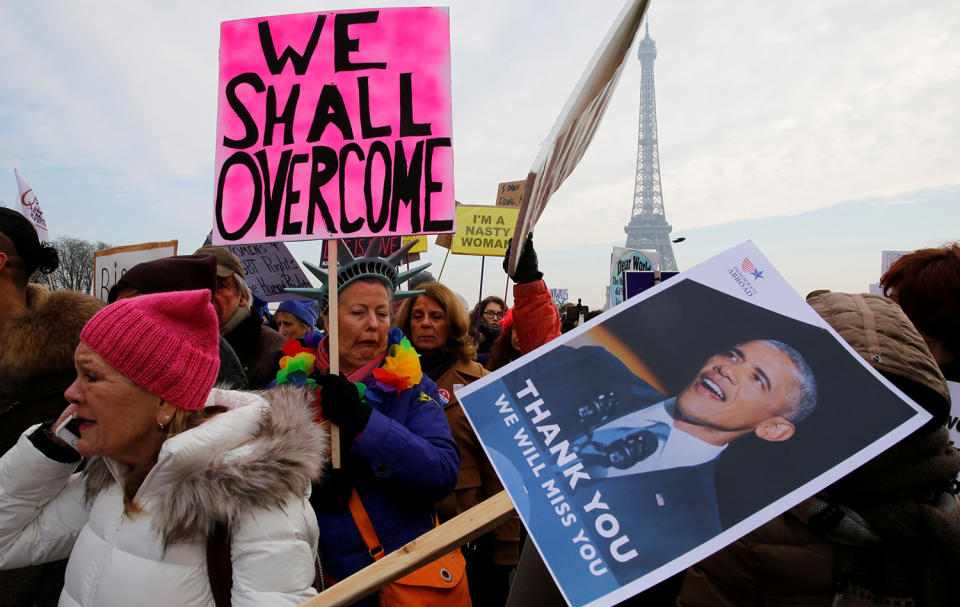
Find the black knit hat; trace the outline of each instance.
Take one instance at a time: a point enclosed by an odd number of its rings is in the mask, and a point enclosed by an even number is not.
[[[217,257],[211,253],[202,255],[171,256],[138,264],[126,272],[123,276],[109,291],[108,302],[114,302],[120,289],[134,288],[142,294],[203,289],[210,291],[211,296],[215,293],[217,282]]]
[[[28,277],[38,269],[43,273],[48,274],[56,270],[59,265],[59,259],[56,249],[48,244],[41,244],[35,229],[28,219],[16,211],[5,207],[0,207],[0,232],[11,241],[16,249],[16,254],[22,262],[24,274]]]

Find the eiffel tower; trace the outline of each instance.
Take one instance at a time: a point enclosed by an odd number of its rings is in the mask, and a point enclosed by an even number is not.
[[[641,65],[641,100],[635,189],[630,222],[624,229],[627,234],[626,247],[633,249],[655,249],[659,255],[659,270],[676,272],[677,268],[670,237],[672,226],[666,221],[661,187],[653,66],[657,53],[655,43],[650,37],[647,22],[645,35],[638,45],[638,54]]]

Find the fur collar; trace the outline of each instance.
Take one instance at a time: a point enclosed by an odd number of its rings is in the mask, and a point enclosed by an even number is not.
[[[207,451],[200,467],[187,465],[163,472],[169,481],[149,507],[154,529],[165,545],[205,541],[217,521],[232,525],[241,514],[252,509],[279,508],[292,496],[307,495],[311,484],[320,480],[327,459],[329,428],[313,423],[312,392],[299,388],[283,386],[265,392],[243,393],[214,390],[220,397],[258,400],[257,395],[265,398],[271,406],[262,408],[250,440],[240,444],[213,445]],[[88,501],[117,480],[105,458],[91,459],[84,473],[86,477],[86,496]],[[204,429],[203,425],[185,434]]]
[[[29,284],[27,288],[27,313],[8,322],[4,330],[0,332],[0,385],[6,387],[26,381],[37,375],[73,369],[73,356],[82,327],[104,304],[90,296],[74,291],[49,291],[41,285]]]

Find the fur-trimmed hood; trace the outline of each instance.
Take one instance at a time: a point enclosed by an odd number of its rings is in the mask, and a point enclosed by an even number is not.
[[[28,284],[27,289],[27,313],[10,321],[0,333],[0,386],[9,387],[29,380],[36,375],[73,369],[73,355],[79,340],[79,334],[86,322],[106,304],[92,297],[75,291],[49,291],[39,284]]]
[[[243,513],[253,509],[281,508],[290,497],[308,495],[311,484],[320,480],[327,459],[329,426],[312,423],[312,391],[284,386],[265,392],[239,392],[214,389],[205,406],[227,406],[230,410],[214,417],[198,427],[168,439],[163,446],[157,461],[135,498],[151,518],[154,529],[165,545],[205,541],[217,521],[231,525]],[[104,489],[124,478],[127,469],[119,462],[99,457],[91,460],[85,471],[87,500],[91,500]]]

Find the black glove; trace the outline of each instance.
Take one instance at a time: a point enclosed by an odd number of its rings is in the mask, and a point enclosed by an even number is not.
[[[538,262],[536,253],[533,247],[532,238],[534,233],[530,232],[528,235],[518,260],[516,270],[514,274],[509,277],[517,284],[525,284],[534,282],[542,279],[543,273],[538,270]],[[504,271],[508,273],[509,258],[511,253],[512,242],[512,238],[508,241],[508,245],[503,264]]]
[[[342,375],[323,374],[316,378],[317,385],[321,387],[321,404],[323,418],[339,426],[341,430],[341,439],[344,449],[366,427],[372,411],[370,407],[361,400],[356,386]]]

